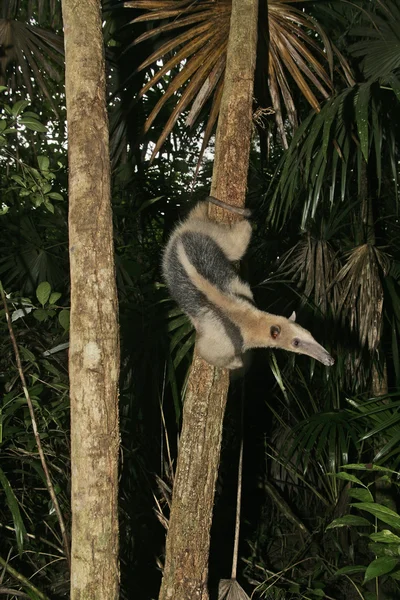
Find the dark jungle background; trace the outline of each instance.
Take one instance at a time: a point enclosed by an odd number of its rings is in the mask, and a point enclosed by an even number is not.
[[[253,288],[259,308],[288,316],[295,310],[299,321],[332,353],[336,362],[331,370],[306,358],[262,349],[252,354],[245,374],[231,381],[212,536],[211,586],[230,575],[233,544],[238,455],[241,437],[244,441],[244,471],[238,580],[253,598],[295,599],[400,598],[400,526],[399,503],[400,417],[400,249],[399,245],[400,1],[296,2],[270,1],[268,18],[261,10],[262,27],[270,23],[269,35],[260,44],[247,204],[253,211],[253,239],[242,269]],[[175,222],[209,193],[213,156],[213,98],[204,101],[191,129],[185,124],[190,108],[185,100],[177,110],[175,127],[169,118],[195,77],[180,75],[196,49],[178,38],[191,24],[150,33],[160,23],[136,18],[147,13],[138,1],[127,5],[104,1],[104,34],[108,75],[113,207],[122,350],[120,405],[122,439],[120,487],[122,598],[156,599],[161,577],[164,538],[185,388],[194,342],[193,328],[168,295],[160,276],[160,252]],[[38,416],[39,430],[64,515],[69,521],[69,411],[67,371],[69,307],[67,147],[61,6],[59,0],[1,0],[0,13],[0,279],[6,293],[25,374]],[[60,599],[68,597],[68,576],[54,513],[46,488],[2,306],[0,310],[0,594],[9,600],[19,597]],[[286,18],[291,3],[298,12],[297,21]],[[325,81],[317,69],[322,60],[327,60]],[[283,48],[278,33],[294,43]],[[148,116],[153,114],[151,126],[143,128]],[[229,0],[218,3],[229,12]],[[154,77],[167,64],[163,78]],[[165,13],[160,25],[171,23]]]

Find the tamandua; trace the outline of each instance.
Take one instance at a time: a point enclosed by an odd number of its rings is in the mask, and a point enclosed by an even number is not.
[[[175,228],[165,248],[162,264],[163,275],[171,295],[191,320],[197,332],[197,348],[200,355],[210,364],[234,370],[243,366],[242,355],[249,348],[264,347],[279,348],[313,357],[329,367],[335,360],[312,336],[308,331],[295,323],[295,312],[289,319],[258,310],[255,306],[250,286],[239,277],[232,263],[242,258],[249,244],[252,232],[250,222],[246,219],[229,225],[212,221],[208,217],[208,202],[200,202],[192,209],[187,218]],[[228,210],[233,208],[210,196],[207,200]],[[241,214],[248,215],[247,209],[235,209]]]

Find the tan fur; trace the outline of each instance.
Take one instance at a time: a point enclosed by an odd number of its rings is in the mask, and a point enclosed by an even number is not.
[[[181,223],[177,226],[170,239],[167,249],[171,245],[175,238],[180,236],[186,231],[199,233],[211,237],[219,246],[225,254],[228,260],[232,262],[240,260],[247,248],[250,240],[252,231],[250,223],[246,220],[239,221],[231,225],[219,223],[209,220],[208,215],[208,205],[205,201],[196,205],[189,214],[186,220]]]
[[[301,354],[306,354],[326,364],[333,364],[333,360],[322,346],[318,344],[311,334],[292,320],[259,310],[245,300],[232,294],[225,294],[214,286],[199,273],[187,258],[183,245],[178,243],[178,256],[193,284],[207,297],[210,302],[222,310],[225,316],[239,327],[244,341],[243,351],[258,347],[274,347]],[[229,353],[229,339],[224,340],[225,348],[220,347],[221,338],[227,337],[219,334],[223,331],[217,331],[215,322],[208,324],[207,331],[200,329],[199,334],[203,339],[200,345],[206,353],[220,354],[224,355]],[[300,348],[293,347],[293,338],[298,338],[304,345]],[[248,297],[252,299],[250,288],[244,282],[240,282],[245,290]],[[278,327],[280,332],[275,339],[271,334],[271,327]],[[203,355],[211,364],[218,364]]]

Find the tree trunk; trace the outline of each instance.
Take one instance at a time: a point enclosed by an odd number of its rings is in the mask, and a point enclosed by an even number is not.
[[[229,383],[228,371],[211,367],[195,354],[183,411],[183,422],[166,547],[166,556],[164,574],[159,600],[209,600],[207,587],[210,538],[215,486],[219,463],[223,420]],[[217,131],[216,148],[211,194],[224,201],[237,206],[244,205],[246,191],[252,120],[253,83],[256,56],[258,0],[233,0],[224,88]],[[214,206],[209,208],[218,219],[229,215]]]
[[[109,138],[105,88],[105,70],[100,1],[96,0],[81,2],[62,0],[65,38],[66,89],[69,155],[69,226],[71,293],[71,317],[69,362],[71,407],[72,519],[71,600],[111,600],[119,597],[118,530],[117,502],[119,433],[118,422],[119,337],[118,330],[118,307],[115,277],[110,189]]]

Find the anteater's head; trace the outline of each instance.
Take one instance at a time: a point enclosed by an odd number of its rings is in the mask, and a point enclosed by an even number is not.
[[[278,348],[309,356],[319,361],[325,365],[330,366],[334,364],[334,360],[330,355],[313,337],[310,332],[298,325],[295,321],[296,316],[294,312],[289,319],[277,316],[275,319],[273,315],[270,315],[272,319],[269,328],[269,346]]]

